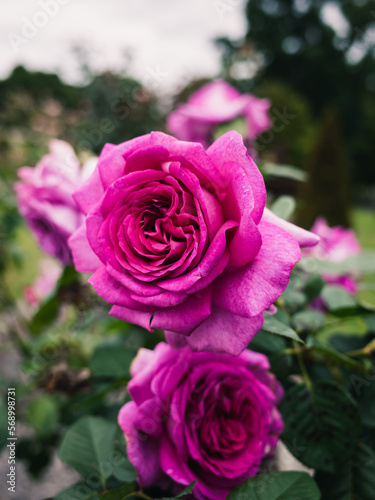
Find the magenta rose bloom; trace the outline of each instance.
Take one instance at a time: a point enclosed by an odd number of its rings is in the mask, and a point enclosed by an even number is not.
[[[348,258],[361,252],[361,246],[353,230],[340,227],[329,227],[324,218],[320,218],[315,221],[311,231],[320,237],[320,243],[313,249],[308,249],[304,251],[305,256],[314,257],[319,260],[324,260],[336,263],[342,262]],[[324,273],[323,278],[327,283],[339,285],[351,293],[356,293],[357,286],[355,281],[351,275],[335,275]]]
[[[268,372],[269,364],[265,355],[246,350],[237,359],[227,354],[193,352],[189,347],[177,350],[164,343],[159,343],[153,351],[141,348],[131,367],[132,379],[127,386],[133,400],[124,405],[119,414],[118,421],[125,435],[129,459],[137,470],[139,484],[143,487],[159,486],[163,488],[180,485],[180,489],[197,480],[193,493],[197,499],[224,500],[233,488],[251,476],[255,475],[264,461],[271,457],[283,427],[282,420],[276,406],[282,397],[282,388],[273,375]]]
[[[95,272],[89,281],[100,296],[112,305],[111,315],[149,329],[163,329],[185,338],[193,349],[229,352],[237,356],[262,326],[264,310],[268,309],[287,286],[293,265],[300,259],[300,249],[296,238],[275,224],[281,224],[304,243],[315,244],[317,237],[279,219],[264,208],[266,195],[263,179],[255,164],[249,157],[238,133],[226,133],[205,152],[201,144],[183,142],[162,133],[156,132],[115,146],[106,144],[91,178],[75,193],[75,199],[86,216],[85,224],[69,239],[75,265],[79,272]]]
[[[21,181],[14,184],[20,212],[33,232],[40,245],[45,252],[58,258],[63,265],[72,263],[71,253],[68,244],[68,237],[83,223],[83,217],[73,198],[73,192],[91,175],[96,163],[96,159],[89,159],[82,170],[72,148],[68,143],[58,140],[51,140],[49,147],[51,152],[42,158],[35,168],[23,167],[18,170],[18,175]]]
[[[221,124],[232,121],[238,117],[244,117],[246,125],[245,138],[251,143],[259,134],[270,128],[271,122],[268,112],[271,103],[266,99],[260,99],[250,94],[242,94],[226,82],[222,80],[216,80],[204,86],[192,95],[187,103],[181,105],[168,116],[167,123],[168,128],[178,139],[189,141],[200,142],[204,147],[208,147],[212,142],[215,129]]]

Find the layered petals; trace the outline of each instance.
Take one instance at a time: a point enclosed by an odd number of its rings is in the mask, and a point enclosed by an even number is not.
[[[250,158],[239,134],[231,131],[218,139],[206,152],[200,143],[183,142],[158,131],[116,146],[108,144],[102,151],[95,171],[77,191],[74,197],[85,216],[84,223],[69,240],[76,268],[83,272],[94,272],[89,281],[100,296],[112,305],[111,314],[125,321],[135,323],[149,330],[162,329],[183,338],[173,344],[184,344],[183,337],[194,349],[240,354],[262,325],[262,312],[272,310],[272,304],[286,287],[292,267],[299,260],[298,241],[278,226],[264,222],[266,194],[263,178],[255,164]]]
[[[18,170],[20,181],[15,183],[15,191],[17,196],[19,209],[43,250],[47,253],[58,258],[63,265],[71,264],[72,256],[68,243],[68,239],[80,226],[83,222],[83,216],[73,197],[74,192],[92,172],[96,164],[96,159],[92,158],[81,168],[73,149],[67,142],[52,139],[49,146],[50,152],[41,159],[35,168],[23,167]]]
[[[175,136],[182,140],[199,142],[205,147],[209,146],[212,141],[216,128],[221,124],[229,122],[239,117],[244,117],[246,125],[246,139],[251,141],[270,127],[271,121],[268,112],[271,103],[266,99],[260,99],[250,94],[242,94],[226,82],[219,79],[205,85],[193,94],[186,104],[182,104],[168,116],[167,127]]]
[[[214,294],[214,301],[217,306],[233,314],[248,318],[256,316],[270,307],[287,287],[293,266],[300,260],[301,252],[297,241],[282,229],[266,222],[262,221],[259,227],[262,237],[262,246],[254,261],[241,269],[223,274],[217,281]]]
[[[120,412],[118,420],[127,440],[129,458],[137,470],[139,484],[143,487],[159,486],[177,491],[195,480],[194,497],[200,500],[224,500],[233,488],[258,472],[264,461],[271,457],[283,427],[282,420],[277,408],[283,393],[281,386],[268,371],[269,366],[266,356],[246,350],[236,358],[226,354],[193,351],[187,346],[177,350],[161,342],[152,352],[142,348],[132,367],[133,378],[127,386],[133,401],[125,404]]]

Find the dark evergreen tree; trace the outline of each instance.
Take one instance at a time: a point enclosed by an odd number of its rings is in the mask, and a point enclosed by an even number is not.
[[[320,122],[312,149],[306,160],[306,170],[308,174],[308,181],[300,187],[300,200],[301,208],[298,214],[298,224],[306,228],[310,228],[317,217],[324,216],[331,226],[337,225],[350,226],[349,211],[350,206],[349,169],[349,160],[343,136],[341,130],[339,112],[333,108],[326,109]]]
[[[258,74],[261,80],[270,79],[284,82],[307,99],[315,116],[319,116],[325,107],[334,106],[340,110],[343,132],[349,148],[353,169],[352,176],[357,181],[375,183],[375,169],[371,167],[375,164],[375,151],[373,146],[375,133],[375,122],[371,119],[375,105],[375,6],[373,0],[248,0],[246,11],[248,22],[248,31],[242,43],[222,39],[218,41],[223,51],[223,66],[228,75],[239,61],[244,62],[247,53],[250,66],[257,60],[260,70]],[[332,24],[338,25],[336,29],[326,22],[329,14]]]

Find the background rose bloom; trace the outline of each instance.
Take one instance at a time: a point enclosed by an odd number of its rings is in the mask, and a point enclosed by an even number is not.
[[[226,133],[205,152],[201,144],[182,142],[162,133],[156,132],[115,146],[107,145],[103,150],[94,174],[75,194],[76,201],[87,216],[86,223],[69,239],[77,271],[94,273],[89,281],[102,298],[113,305],[111,314],[123,320],[138,324],[150,330],[158,328],[184,335],[193,349],[220,351],[238,355],[262,326],[264,313],[286,288],[293,265],[301,258],[297,239],[276,224],[280,224],[306,244],[316,244],[317,237],[279,219],[268,211],[264,211],[266,192],[262,176],[254,163],[248,156],[241,137],[235,132]]]
[[[216,80],[204,86],[192,95],[187,103],[181,105],[169,115],[167,122],[168,129],[178,138],[183,140],[199,142],[206,148],[213,142],[214,132],[217,126],[223,123],[231,121],[238,117],[244,117],[246,125],[245,138],[250,142],[270,127],[271,123],[268,113],[270,102],[266,99],[259,99],[250,94],[242,94],[226,82],[222,80]]]
[[[283,427],[281,417],[275,406],[282,397],[282,388],[272,374],[268,373],[269,363],[264,355],[245,350],[238,358],[225,354],[192,352],[188,347],[176,350],[161,342],[153,351],[142,348],[131,366],[132,378],[127,387],[133,399],[121,409],[118,420],[127,440],[129,458],[137,470],[139,484],[144,487],[159,486],[168,487],[171,481],[185,486],[197,479],[194,494],[199,499],[224,500],[232,489],[249,477],[256,474],[263,461],[271,456]]]
[[[361,247],[357,238],[353,230],[340,227],[329,227],[324,218],[320,218],[315,221],[311,231],[320,237],[320,242],[312,249],[305,250],[305,255],[316,258],[320,260],[325,260],[337,263],[342,262],[348,258],[361,252]],[[357,287],[356,283],[352,277],[347,275],[335,275],[324,273],[323,277],[327,283],[340,285],[351,293],[356,293]]]
[[[91,175],[96,163],[96,159],[89,159],[81,171],[79,162],[72,148],[68,143],[58,140],[52,140],[49,145],[50,153],[44,156],[35,168],[25,167],[20,168],[18,172],[21,182],[15,183],[15,190],[17,195],[19,210],[36,237],[43,250],[48,254],[55,256],[64,264],[68,264],[72,262],[70,250],[67,241],[69,237],[82,223],[82,216],[72,196],[74,191]]]

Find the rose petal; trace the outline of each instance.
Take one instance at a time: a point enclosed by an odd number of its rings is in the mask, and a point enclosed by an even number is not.
[[[138,325],[150,331],[154,331],[153,330],[150,325],[153,314],[152,312],[147,312],[133,309],[126,307],[114,305],[110,310],[109,314],[115,317],[124,321]]]
[[[300,260],[301,254],[298,242],[286,232],[278,227],[262,221],[258,226],[262,236],[263,243],[257,257],[249,264],[243,268],[217,278],[214,289],[214,302],[218,307],[231,313],[245,317],[256,316],[268,308],[282,293],[288,285],[293,266]]]
[[[195,329],[187,339],[188,345],[193,349],[199,351],[207,351],[227,353],[237,357],[246,347],[263,325],[263,313],[259,314],[251,318],[244,318],[239,316],[235,316],[214,306],[213,305],[211,315],[199,327]]]
[[[277,226],[281,228],[287,232],[291,235],[297,240],[301,247],[310,247],[314,246],[318,244],[320,240],[319,236],[311,232],[301,228],[289,222],[282,219],[272,212],[267,208],[265,208],[262,220],[265,222],[268,222]]]
[[[229,247],[230,251],[230,258],[229,265],[236,267],[242,267],[252,261],[258,253],[262,242],[260,233],[252,217],[254,203],[254,199],[251,186],[245,170],[238,166],[238,164],[233,162],[228,162],[222,166],[223,171],[228,181],[226,197],[222,204],[224,208],[226,219],[232,219],[237,221],[239,225],[232,240]]]
[[[75,267],[78,272],[94,272],[102,263],[92,249],[88,241],[86,231],[86,223],[85,223],[69,238],[68,243],[71,250]]]
[[[142,487],[147,487],[156,486],[163,478],[163,472],[160,465],[159,452],[160,447],[159,440],[146,435],[144,435],[144,439],[140,440],[137,429],[135,426],[135,422],[138,416],[138,407],[132,400],[121,408],[118,418],[118,422],[126,437],[127,443],[127,452],[129,459],[136,469],[139,483]]]
[[[110,304],[126,307],[152,313],[155,309],[154,307],[142,304],[132,298],[131,292],[124,287],[109,275],[105,266],[101,265],[93,274],[88,281],[94,288],[98,295]]]
[[[83,213],[86,214],[99,202],[102,197],[104,193],[104,189],[101,180],[98,168],[96,168],[92,174],[75,192],[73,196],[78,206]]]
[[[261,219],[265,205],[266,199],[266,191],[263,178],[259,170],[253,160],[248,156],[246,147],[244,146],[242,138],[237,132],[232,131],[225,134],[219,138],[208,148],[207,152],[226,180],[229,181],[225,171],[223,171],[223,166],[229,162],[235,162],[245,170],[248,176],[254,197],[254,207],[251,214],[255,224],[259,223]]]
[[[183,303],[173,307],[164,309],[160,309],[156,311],[151,321],[152,328],[155,328],[174,331],[181,334],[188,335],[203,321],[210,316],[211,310],[211,288],[207,286],[207,288],[191,296]]]

